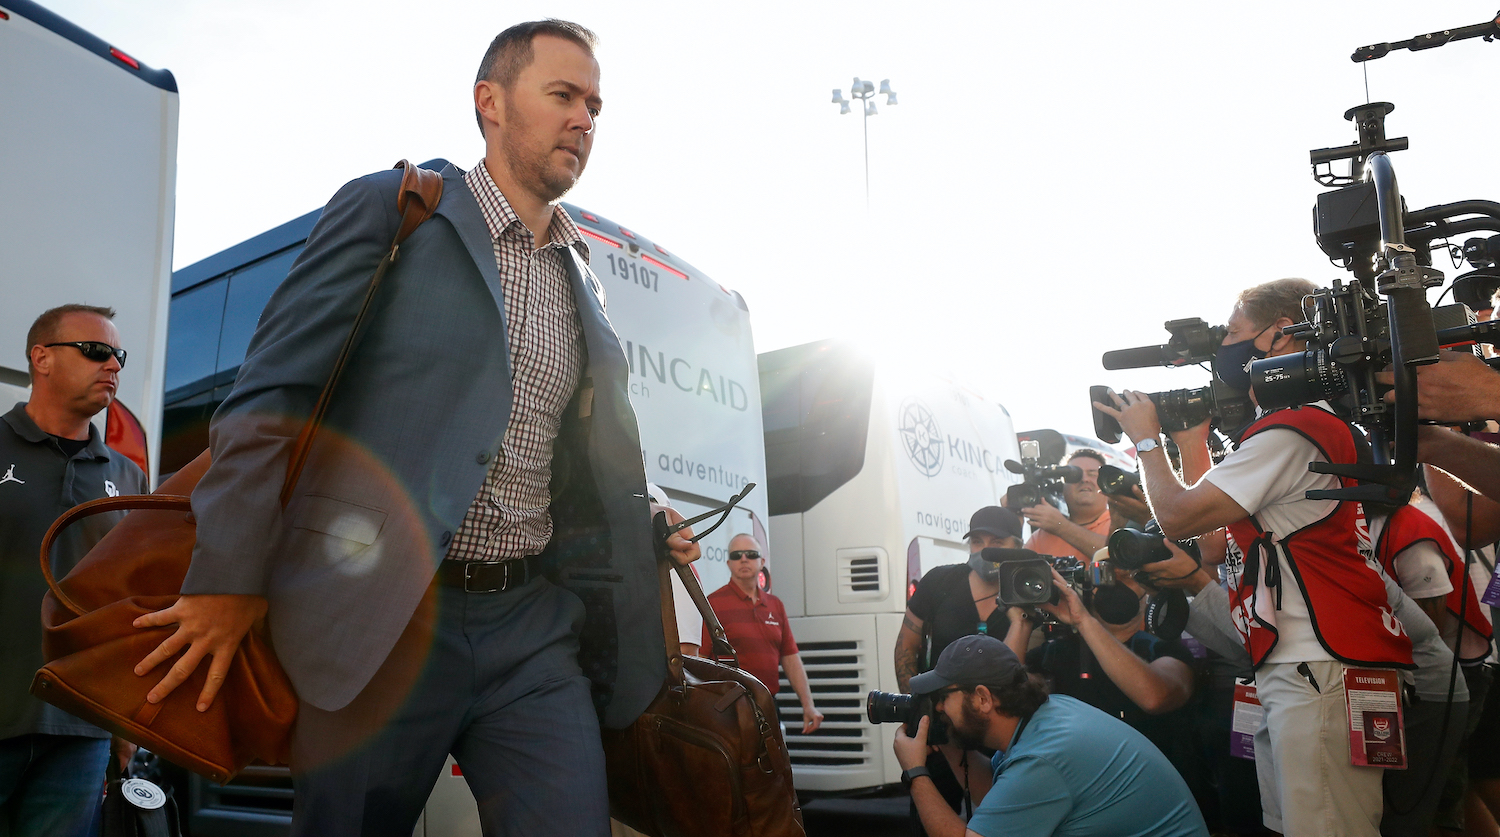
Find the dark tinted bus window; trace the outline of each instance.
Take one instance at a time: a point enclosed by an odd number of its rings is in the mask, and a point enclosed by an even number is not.
[[[863,469],[873,385],[873,365],[849,348],[828,340],[760,355],[759,364],[766,451],[768,512],[773,515],[804,512],[857,475]]]
[[[165,377],[165,391],[169,393],[201,380],[206,388],[210,384],[207,380],[215,371],[228,280],[220,278],[174,296],[170,301]]]
[[[294,260],[303,247],[298,246],[273,255],[233,273],[230,278],[222,334],[219,344],[216,371],[222,371],[235,368],[242,362],[259,318],[271,295],[286,277]]]

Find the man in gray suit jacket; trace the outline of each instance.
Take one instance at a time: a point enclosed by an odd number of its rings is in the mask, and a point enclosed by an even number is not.
[[[213,657],[199,709],[211,703],[240,639],[261,616],[302,702],[293,741],[294,834],[409,834],[449,752],[476,793],[486,834],[606,834],[608,821],[599,725],[628,726],[656,695],[665,675],[665,654],[638,431],[627,395],[627,360],[605,313],[602,287],[583,261],[588,248],[558,202],[587,163],[601,104],[592,32],[556,20],[517,25],[498,36],[485,56],[473,94],[486,157],[467,174],[448,166],[436,215],[407,239],[377,296],[294,493],[284,509],[278,499],[292,442],[308,417],[355,317],[364,289],[398,225],[396,171],[372,175],[347,184],[328,204],[301,255],[263,314],[236,382],[211,424],[212,466],[192,494],[199,541],[177,605],[138,620],[138,626],[177,624],[179,629],[136,668],[141,675],[186,649],[147,699],[159,702],[208,655]],[[696,559],[697,548],[678,535],[667,544],[678,562]]]

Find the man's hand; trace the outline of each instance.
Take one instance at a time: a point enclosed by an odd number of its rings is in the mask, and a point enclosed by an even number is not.
[[[1051,571],[1054,579],[1054,589],[1060,594],[1060,600],[1058,604],[1043,604],[1038,607],[1051,614],[1064,624],[1076,627],[1085,620],[1091,617],[1080,598],[1072,588],[1053,568]]]
[[[232,660],[242,639],[267,610],[267,600],[261,596],[225,594],[221,595],[182,595],[172,607],[138,617],[132,624],[136,629],[177,624],[178,629],[137,665],[134,671],[137,676],[145,676],[160,664],[186,649],[182,657],[147,695],[148,703],[159,703],[191,676],[205,656],[212,656],[212,662],[197,704],[198,712],[206,711],[225,680]]]
[[[1107,504],[1112,512],[1119,512],[1125,519],[1143,523],[1153,516],[1138,486],[1132,486],[1132,493],[1128,496],[1114,496],[1106,495]]]
[[[1212,431],[1213,418],[1210,416],[1198,425],[1182,430],[1169,433],[1170,438],[1181,448],[1191,445],[1195,447],[1206,447]]]
[[[1196,560],[1170,540],[1164,541],[1172,557],[1165,560],[1149,563],[1142,566],[1142,570],[1147,573],[1151,586],[1159,588],[1173,588],[1186,590],[1189,594],[1195,594],[1203,589],[1211,580]]]
[[[137,745],[114,735],[111,739],[111,754],[116,760],[122,775],[126,773],[131,760],[138,749]]]
[[[1442,351],[1439,363],[1417,367],[1418,413],[1420,418],[1448,422],[1481,421],[1500,418],[1500,375],[1479,358],[1466,351]],[[1376,375],[1377,383],[1394,384],[1394,372],[1381,372]],[[1395,395],[1394,389],[1383,396],[1387,402],[1394,403]]]
[[[1034,506],[1022,509],[1021,514],[1033,528],[1055,534],[1069,520],[1059,510],[1046,502],[1042,502]]]
[[[690,526],[670,535],[666,542],[669,553],[677,565],[686,566],[701,557],[701,551],[698,545],[690,540],[694,534]],[[665,513],[668,525],[674,525],[681,522],[685,519],[673,508],[652,503],[650,512],[653,519],[658,512]]]
[[[811,704],[803,705],[803,719],[802,734],[808,734],[815,731],[820,727],[824,720],[824,715]]]
[[[1131,390],[1121,394],[1111,391],[1110,396],[1114,406],[1095,402],[1099,410],[1117,419],[1123,431],[1131,440],[1133,445],[1146,438],[1158,438],[1161,434],[1161,426],[1155,405],[1146,393]]]
[[[930,717],[924,716],[920,719],[916,736],[912,738],[905,733],[905,723],[899,725],[896,731],[893,747],[897,759],[903,771],[926,764],[929,748],[927,743],[928,737]]]

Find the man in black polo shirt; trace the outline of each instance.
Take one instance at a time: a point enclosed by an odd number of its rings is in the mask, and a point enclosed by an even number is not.
[[[0,417],[0,835],[85,835],[100,801],[110,748],[109,733],[29,696],[28,689],[34,674],[43,664],[40,606],[47,587],[38,563],[41,540],[56,517],[75,505],[105,496],[146,493],[148,479],[128,457],[108,449],[91,419],[114,399],[125,354],[109,308],[68,304],[42,313],[27,333],[27,353],[32,386],[31,398]],[[91,516],[65,530],[53,554],[53,572],[61,578],[124,514],[119,512]]]

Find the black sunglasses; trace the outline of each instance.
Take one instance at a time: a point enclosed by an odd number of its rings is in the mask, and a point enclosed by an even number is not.
[[[127,355],[126,350],[114,347],[104,342],[92,341],[75,341],[44,344],[44,347],[71,346],[78,349],[85,358],[94,362],[106,362],[112,355],[116,360],[122,369],[125,364]]]
[[[756,560],[761,557],[761,553],[756,550],[732,550],[728,554],[730,560],[738,560],[744,558],[752,560]]]

